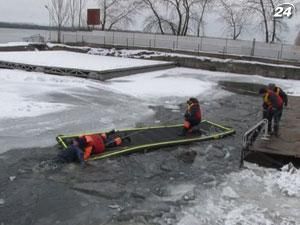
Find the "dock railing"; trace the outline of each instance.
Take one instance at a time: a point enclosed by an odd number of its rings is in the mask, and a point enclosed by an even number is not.
[[[263,132],[261,139],[265,140],[269,140],[268,129],[268,121],[267,119],[263,119],[244,133],[242,141],[242,149],[241,154],[240,167],[244,166],[243,165],[244,159],[249,151],[249,146],[253,145],[260,133]]]

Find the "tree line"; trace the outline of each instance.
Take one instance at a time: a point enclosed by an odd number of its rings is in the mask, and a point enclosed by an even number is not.
[[[239,38],[241,34],[255,28],[261,31],[264,37],[266,43],[281,42],[281,36],[288,28],[285,19],[278,19],[273,17],[275,7],[284,2],[284,0],[181,0],[49,0],[49,4],[45,7],[49,10],[49,18],[58,29],[58,41],[60,41],[60,33],[63,26],[71,26],[74,30],[86,25],[86,11],[87,1],[95,1],[100,9],[101,15],[101,24],[97,29],[106,30],[125,30],[137,23],[142,24],[143,31],[164,34],[170,34],[182,36],[191,35],[201,36],[205,34],[205,27],[213,23],[205,17],[209,14],[215,14],[215,18],[224,24],[223,30],[227,37],[235,40]]]

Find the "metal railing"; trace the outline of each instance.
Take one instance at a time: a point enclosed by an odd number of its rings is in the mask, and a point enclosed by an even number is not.
[[[264,119],[262,120],[252,127],[247,131],[245,133],[243,136],[243,142],[242,140],[243,149],[247,149],[249,145],[253,144],[256,139],[260,133],[261,132],[263,132],[263,134],[262,138],[264,139],[268,139],[268,120],[266,119]]]
[[[241,154],[240,167],[244,166],[243,165],[244,158],[246,157],[246,152],[250,151],[249,150],[249,146],[253,145],[260,133],[263,132],[261,139],[265,140],[269,140],[268,127],[268,121],[267,119],[263,119],[244,133],[242,140],[242,149]]]
[[[131,32],[111,31],[95,31],[91,32],[62,32],[62,41],[65,43],[85,43],[102,45],[107,46],[120,46],[130,48],[130,47],[137,48],[162,49],[178,51],[201,52],[229,55],[247,56],[251,57],[266,58],[278,60],[287,60],[300,62],[300,46],[289,45],[285,44],[269,43],[260,42],[253,40],[254,41],[237,40],[207,37],[185,36],[163,35],[159,34]],[[49,39],[54,42],[57,41],[57,36],[55,31],[52,31],[49,35]]]

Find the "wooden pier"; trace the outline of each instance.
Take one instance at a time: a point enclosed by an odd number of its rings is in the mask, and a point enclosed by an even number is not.
[[[279,137],[271,136],[269,140],[263,140],[258,138],[251,147],[250,145],[245,156],[245,160],[255,162],[261,161],[263,157],[270,159],[278,161],[286,162],[294,159],[299,163],[300,155],[300,97],[295,97],[289,96],[289,103],[287,108],[284,108],[282,119],[280,123],[279,133]]]

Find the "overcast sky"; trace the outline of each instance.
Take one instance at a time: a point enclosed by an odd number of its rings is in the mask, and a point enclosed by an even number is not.
[[[16,22],[31,23],[43,25],[49,25],[49,15],[47,10],[45,7],[49,0],[0,0],[0,21],[5,22]],[[227,37],[223,30],[223,26],[220,21],[217,20],[218,15],[208,15],[206,19],[206,36],[218,36]],[[296,38],[297,34],[300,29],[299,24],[300,24],[300,3],[295,16],[290,19],[285,19],[289,27],[289,31],[285,34],[285,41],[292,44]],[[248,39],[252,40],[254,37],[253,33],[261,34],[260,30],[251,30],[252,32],[245,33],[240,37],[243,39]],[[88,7],[92,8],[97,7],[96,0],[88,0]],[[142,29],[141,24],[142,21],[137,19],[140,23],[132,27],[135,29]],[[258,35],[254,38],[263,41],[263,35]],[[300,0],[292,0],[289,2],[300,2]]]
[[[49,23],[49,19],[48,12],[45,6],[49,1],[50,0],[0,0],[0,21],[3,22],[16,22],[33,23],[43,25],[48,25]],[[96,3],[92,0],[88,0],[91,1],[88,3],[90,7],[96,7]]]
[[[9,22],[18,22],[31,23],[44,24],[48,24],[48,13],[45,7],[44,7],[47,2],[47,0],[0,0],[0,21]]]

